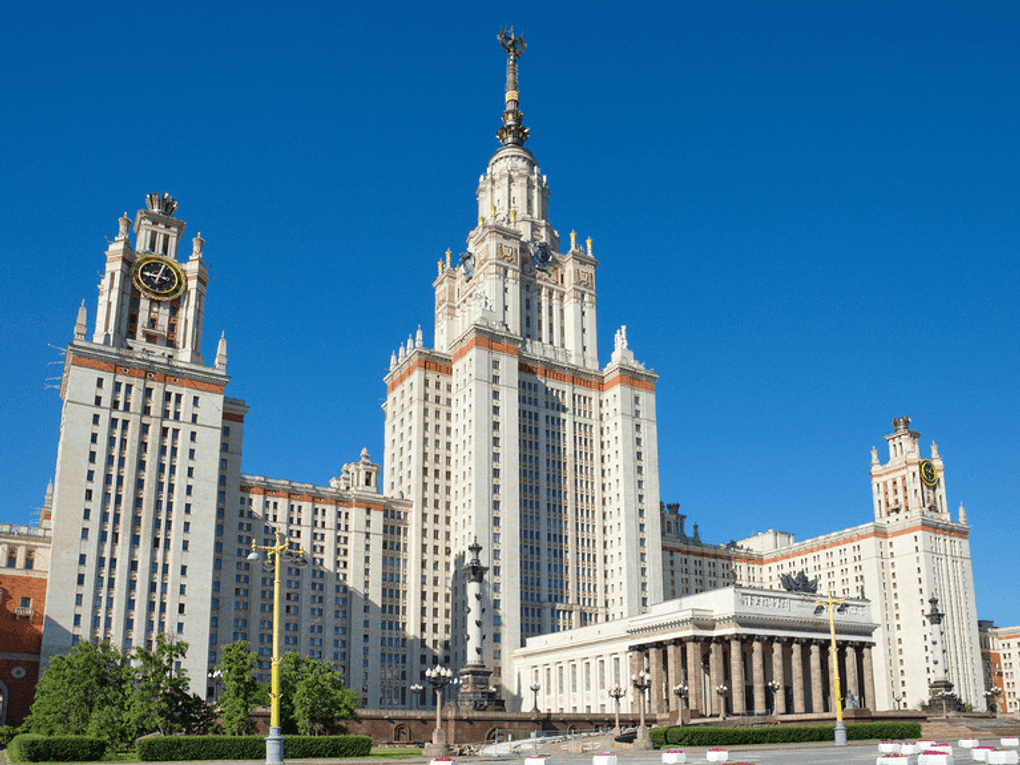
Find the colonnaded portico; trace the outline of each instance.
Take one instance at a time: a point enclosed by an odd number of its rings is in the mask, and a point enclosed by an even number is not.
[[[540,709],[551,713],[611,710],[610,688],[618,686],[628,691],[621,704],[621,711],[639,710],[639,692],[629,678],[644,669],[651,676],[646,712],[675,719],[683,708],[689,717],[740,715],[836,714],[828,610],[818,610],[816,595],[733,586],[657,604],[638,616],[530,639],[514,655],[516,684],[525,692],[533,684],[541,686],[536,698]],[[878,626],[871,621],[869,600],[848,599],[834,616],[840,686],[845,705],[851,694],[862,709],[875,702],[871,635]],[[686,699],[676,693],[677,686],[686,686]],[[531,698],[529,693],[518,691],[518,698]]]

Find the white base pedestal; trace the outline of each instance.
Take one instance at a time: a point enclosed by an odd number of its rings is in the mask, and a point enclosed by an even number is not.
[[[985,762],[989,765],[1017,765],[1020,760],[1020,756],[1016,750],[994,750],[987,753]]]

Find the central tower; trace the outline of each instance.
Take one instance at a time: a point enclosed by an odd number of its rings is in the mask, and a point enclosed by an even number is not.
[[[412,654],[417,675],[433,663],[449,663],[456,669],[478,661],[466,644],[480,613],[466,598],[469,548],[477,537],[489,575],[480,601],[484,661],[512,704],[519,701],[534,678],[509,677],[511,653],[529,637],[632,615],[661,598],[655,374],[636,361],[621,327],[609,365],[600,370],[597,340],[595,270],[590,238],[582,249],[572,232],[566,252],[549,220],[547,180],[525,143],[529,136],[520,108],[518,62],[525,49],[524,39],[504,30],[498,38],[506,54],[506,89],[499,143],[477,187],[478,219],[456,264],[448,250],[435,278],[435,348],[426,348],[421,330],[393,355],[387,381],[384,491],[414,500],[416,510],[409,541],[409,581],[420,590],[421,609],[409,615],[408,631],[418,643]]]

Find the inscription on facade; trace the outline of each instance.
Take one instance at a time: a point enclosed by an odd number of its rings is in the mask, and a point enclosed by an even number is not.
[[[747,594],[741,594],[741,605],[749,607],[763,608],[790,611],[790,600],[774,596],[751,594]]]

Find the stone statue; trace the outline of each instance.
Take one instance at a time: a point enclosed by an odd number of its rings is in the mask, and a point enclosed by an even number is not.
[[[622,325],[620,329],[615,333],[614,342],[615,351],[628,350],[627,331],[626,325]]]
[[[800,570],[794,577],[788,574],[782,574],[780,578],[782,586],[786,591],[791,592],[816,593],[820,580],[820,576],[809,580],[804,570]]]
[[[123,215],[119,220],[119,230],[117,238],[120,239],[127,239],[131,220],[128,216],[126,210]]]
[[[852,691],[848,690],[845,697],[845,709],[859,709],[860,705],[859,701],[855,696]]]

